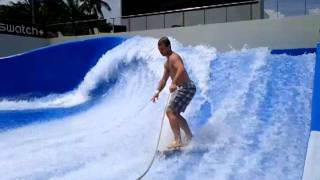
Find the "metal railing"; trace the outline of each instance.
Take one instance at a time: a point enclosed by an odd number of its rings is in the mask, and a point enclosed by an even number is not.
[[[320,1],[318,0],[294,0],[296,1],[288,0],[264,0],[264,10],[266,14],[265,18],[280,18],[288,16],[293,16],[310,15],[315,14],[320,15]]]
[[[156,12],[141,14],[118,17],[119,18],[108,18],[107,21],[113,24],[118,23],[118,24],[126,26],[127,31],[157,29],[172,27],[188,26],[193,25],[205,24],[226,22],[231,21],[244,20],[248,20],[260,18],[263,18],[263,13],[260,13],[264,10],[259,6],[260,1],[256,0],[250,0],[248,1],[239,2],[233,3],[228,3],[215,5],[196,7],[165,11]],[[233,17],[229,11],[228,13],[228,9],[234,9],[238,7],[242,7],[243,8],[244,15],[238,17]],[[253,16],[253,14],[260,14],[257,16]],[[152,21],[152,19],[156,19],[156,22]],[[178,19],[175,21],[171,19]],[[254,13],[255,10],[258,13]]]
[[[118,32],[157,29],[207,24],[220,23],[234,21],[248,20],[264,18],[280,18],[286,16],[303,15],[312,14],[312,12],[320,14],[320,0],[298,0],[294,1],[290,0],[249,0],[247,1],[215,5],[196,7],[173,10],[148,13],[102,19],[94,19],[77,21],[51,24],[47,25],[42,25],[47,33],[47,37],[54,37],[59,35],[57,34],[70,35],[76,35],[95,34],[101,32],[109,32],[113,33]]]
[[[117,32],[141,30],[156,29],[195,25],[200,24],[206,24],[242,20],[247,20],[259,18],[263,18],[262,10],[259,4],[262,4],[257,0],[250,0],[241,2],[206,6],[188,8],[173,10],[149,13],[102,19],[94,19],[77,21],[60,23],[46,25],[49,36],[57,36],[58,34],[69,35],[95,34],[101,32]],[[230,13],[231,11],[239,7],[245,7],[242,11],[246,13],[243,17]],[[259,12],[261,15],[253,18],[254,10]],[[161,18],[156,21],[152,21],[152,18],[156,17]],[[177,21],[172,21],[172,19],[179,17]],[[142,19],[142,23],[137,21],[137,19]],[[104,25],[104,28],[100,27]],[[60,33],[54,32],[59,31]],[[252,7],[255,6],[255,9]]]
[[[139,14],[134,15],[122,16],[122,18],[138,17],[141,16],[148,16],[153,15],[166,14],[178,12],[184,12],[189,11],[202,10],[206,9],[217,8],[231,6],[236,6],[250,4],[259,3],[259,0],[248,0],[250,1],[246,1],[238,2],[228,3],[213,5],[203,6],[187,8],[173,10],[163,11],[149,13]]]

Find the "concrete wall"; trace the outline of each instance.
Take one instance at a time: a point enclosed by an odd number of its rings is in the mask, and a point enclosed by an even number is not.
[[[314,82],[313,89],[312,105],[311,122],[311,131],[308,146],[307,155],[305,163],[303,178],[303,180],[319,180],[320,178],[320,42],[317,47],[317,54],[315,70]]]
[[[233,49],[241,49],[245,44],[249,47],[257,47],[264,46],[273,49],[311,48],[316,46],[316,44],[319,38],[320,20],[320,16],[302,16],[300,17],[291,17],[279,19],[271,19],[255,20],[213,24],[174,28],[150,30],[111,34],[101,34],[92,36],[68,37],[56,38],[50,39],[50,43],[56,43],[63,42],[67,40],[90,38],[98,36],[133,36],[137,35],[148,36],[158,38],[162,36],[170,36],[176,39],[180,42],[186,45],[197,45],[202,44],[216,47],[220,51],[227,51]]]
[[[7,35],[0,35],[1,42],[11,42],[9,43],[0,43],[0,56],[7,56],[23,52],[32,49],[62,42],[80,39],[87,39],[105,36],[133,36],[137,35],[148,36],[158,38],[162,36],[170,36],[176,39],[186,45],[197,45],[202,44],[216,47],[220,51],[227,51],[233,49],[240,49],[246,44],[250,47],[256,47],[265,46],[274,49],[310,48],[315,47],[318,40],[319,40],[320,16],[303,16],[299,17],[291,17],[279,19],[270,19],[243,21],[202,25],[175,28],[159,29],[144,31],[138,31],[122,33],[103,33],[94,35],[80,36],[74,36],[54,38],[48,40],[36,38]],[[151,23],[154,21],[150,19],[150,26],[157,26]],[[214,15],[215,13],[208,11],[206,13]],[[220,13],[224,13],[222,9]],[[215,21],[219,21],[219,19],[215,19]]]
[[[310,136],[308,146],[307,155],[305,163],[303,177],[302,179],[305,180],[319,180],[320,178],[320,150],[320,140],[319,142],[320,136],[320,131],[312,131],[310,134]]]
[[[20,53],[37,48],[42,47],[49,45],[49,41],[45,39],[32,37],[17,36],[13,35],[0,34],[0,57],[3,57],[11,55]]]

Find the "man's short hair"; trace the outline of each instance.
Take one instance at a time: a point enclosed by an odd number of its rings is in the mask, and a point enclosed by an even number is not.
[[[167,47],[171,45],[170,41],[168,37],[164,36],[165,37],[161,37],[158,42],[158,46],[162,44],[163,44]]]

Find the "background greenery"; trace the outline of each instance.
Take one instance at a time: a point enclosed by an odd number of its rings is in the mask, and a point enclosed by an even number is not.
[[[86,34],[93,33],[93,28],[96,27],[98,28],[100,32],[110,32],[112,29],[112,25],[106,22],[102,13],[102,7],[106,7],[110,12],[111,8],[107,2],[103,0],[32,0],[24,0],[17,2],[11,2],[7,5],[0,5],[0,20],[8,22],[23,23],[30,23],[42,26],[48,31],[56,32],[57,31],[61,31],[65,35],[73,35]],[[86,22],[78,22],[80,21],[88,21]],[[34,15],[32,18],[32,13]]]

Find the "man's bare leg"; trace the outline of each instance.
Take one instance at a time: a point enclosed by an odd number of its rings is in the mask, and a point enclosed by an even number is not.
[[[186,120],[185,119],[181,114],[178,114],[179,121],[179,125],[183,130],[185,132],[186,136],[187,143],[190,142],[193,136],[191,131]]]
[[[179,122],[179,118],[176,114],[173,109],[168,108],[166,112],[167,115],[170,123],[170,125],[174,135],[174,141],[170,146],[174,147],[178,147],[182,146],[181,140],[180,129]]]

